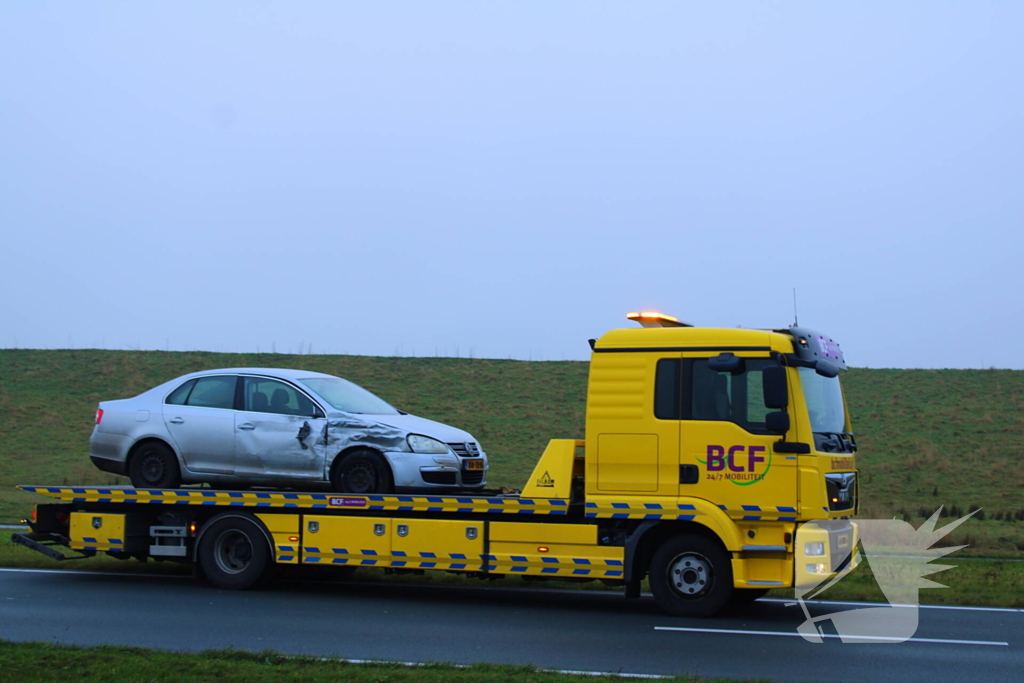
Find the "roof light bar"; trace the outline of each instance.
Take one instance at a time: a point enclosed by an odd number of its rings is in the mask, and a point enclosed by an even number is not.
[[[641,324],[644,328],[669,327],[693,327],[692,324],[681,321],[674,317],[666,315],[656,311],[645,311],[641,312],[631,312],[627,314],[627,319],[635,321]]]

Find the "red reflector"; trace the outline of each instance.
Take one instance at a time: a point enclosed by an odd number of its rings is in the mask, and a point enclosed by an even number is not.
[[[103,417],[104,412],[103,410],[98,408],[96,411],[95,422],[96,425],[100,424]]]
[[[58,513],[57,515],[57,519],[62,522],[64,522],[68,521],[68,515],[64,513]]]
[[[37,520],[37,509],[33,508],[31,515],[31,518],[33,522]]]

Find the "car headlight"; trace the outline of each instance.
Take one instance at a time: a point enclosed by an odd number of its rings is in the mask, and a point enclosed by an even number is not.
[[[814,542],[812,543],[805,543],[804,550],[804,554],[807,556],[824,556],[825,553],[824,542]]]
[[[408,445],[413,452],[422,453],[447,453],[448,449],[447,445],[435,439],[420,435],[411,434],[407,438]]]

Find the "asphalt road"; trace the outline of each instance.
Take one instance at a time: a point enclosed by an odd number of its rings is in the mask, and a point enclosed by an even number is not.
[[[659,611],[650,598],[626,602],[616,593],[399,584],[284,582],[258,592],[226,592],[187,578],[46,571],[0,570],[0,639],[88,645],[114,644],[187,651],[229,647],[364,660],[519,663],[564,670],[770,678],[786,681],[1019,681],[1024,667],[1024,610],[922,609],[915,641],[901,643],[849,644],[833,638],[816,645],[793,635],[804,617],[800,608],[777,601],[760,601],[741,612],[711,620],[670,618]],[[851,607],[833,603],[813,606],[812,615]]]

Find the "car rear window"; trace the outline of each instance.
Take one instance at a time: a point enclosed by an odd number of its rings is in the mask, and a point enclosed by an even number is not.
[[[187,399],[189,394],[196,382],[196,379],[192,379],[183,384],[168,395],[165,401],[166,404],[177,405],[185,405]]]
[[[202,407],[230,409],[234,407],[235,386],[237,377],[233,376],[214,376],[199,378],[187,399],[186,405]]]

